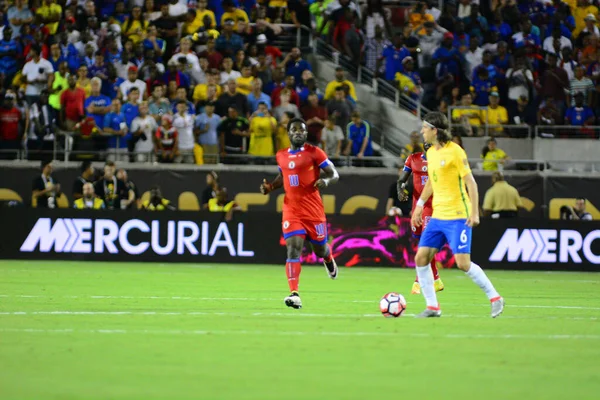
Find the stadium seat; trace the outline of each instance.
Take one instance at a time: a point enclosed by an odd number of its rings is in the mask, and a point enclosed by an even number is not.
[[[182,193],[181,193],[178,199],[178,209],[182,211],[200,211],[201,207],[198,198],[195,193],[187,191]]]

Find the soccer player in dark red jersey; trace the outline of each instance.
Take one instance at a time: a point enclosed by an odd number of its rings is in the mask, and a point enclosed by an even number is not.
[[[405,189],[406,183],[411,175],[413,176],[413,210],[417,202],[428,179],[428,174],[426,152],[432,146],[426,143],[424,146],[424,152],[417,152],[408,156],[404,165],[403,171],[398,180],[398,197],[400,201],[408,201],[408,193]],[[432,196],[423,207],[423,225],[418,227],[412,226],[413,237],[419,239],[423,230],[425,229],[433,213],[432,202]],[[431,267],[434,277],[434,286],[437,292],[444,290],[444,285],[439,275],[436,265],[435,259],[431,261]],[[417,276],[412,288],[411,294],[420,294],[420,287]]]
[[[287,149],[278,151],[276,155],[277,163],[280,171],[276,178],[270,183],[265,179],[259,188],[264,195],[284,186],[285,194],[282,221],[282,227],[283,235],[286,241],[287,251],[286,273],[291,294],[284,299],[285,305],[297,309],[303,307],[298,291],[301,268],[300,257],[306,237],[310,241],[315,254],[323,259],[328,274],[331,279],[337,279],[338,269],[330,247],[327,243],[327,226],[323,203],[319,191],[339,181],[339,174],[324,152],[319,148],[307,143],[307,127],[305,121],[299,118],[294,118],[289,121],[287,128],[291,146]],[[319,177],[322,169],[325,177]]]

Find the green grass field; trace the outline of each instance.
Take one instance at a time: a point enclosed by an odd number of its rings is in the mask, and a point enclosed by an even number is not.
[[[562,273],[488,272],[508,304],[504,314],[496,320],[489,317],[489,303],[479,289],[460,271],[441,271],[447,288],[439,297],[445,316],[434,320],[418,320],[410,316],[424,309],[422,296],[409,296],[413,270],[371,269],[342,269],[339,281],[330,281],[322,267],[306,267],[301,276],[302,310],[286,309],[282,300],[288,291],[284,268],[272,266],[92,263],[0,261],[0,399],[52,399],[278,399],[376,399],[386,397],[418,399],[597,399],[600,392],[600,274]],[[406,294],[408,302],[407,316],[387,320],[378,313],[378,299],[389,290]]]

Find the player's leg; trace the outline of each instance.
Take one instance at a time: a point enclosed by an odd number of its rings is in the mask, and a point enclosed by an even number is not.
[[[471,250],[471,246],[472,228],[466,226],[464,220],[458,220],[455,224],[452,237],[448,238],[449,243],[454,255],[457,267],[465,272],[485,293],[491,303],[491,315],[494,319],[502,313],[504,306],[504,300],[499,294],[485,273],[480,266],[472,262],[470,254]]]
[[[420,317],[440,317],[441,313],[434,286],[434,278],[430,263],[433,259],[436,253],[446,242],[446,237],[443,230],[443,221],[431,219],[427,227],[423,232],[415,260],[417,273],[423,295],[426,301],[427,309],[417,316]]]
[[[338,268],[333,255],[331,248],[328,243],[327,225],[326,222],[315,222],[313,223],[306,223],[304,226],[307,232],[307,236],[311,244],[313,251],[318,257],[322,258],[329,277],[332,279],[336,279],[338,275]]]
[[[298,309],[302,307],[301,300],[299,294],[299,279],[301,271],[301,265],[300,258],[304,242],[304,236],[300,235],[295,235],[286,238],[287,255],[286,268],[286,274],[290,291],[290,295],[285,298],[284,301],[287,306]]]

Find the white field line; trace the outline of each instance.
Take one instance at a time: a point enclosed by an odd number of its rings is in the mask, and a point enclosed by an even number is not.
[[[251,330],[234,330],[230,331],[222,330],[134,330],[112,329],[70,329],[0,328],[0,332],[7,333],[33,333],[50,334],[54,333],[59,334],[113,334],[122,335],[126,334],[143,335],[220,335],[224,336],[247,335],[259,335],[263,336],[267,335],[278,336],[326,336],[367,337],[371,336],[388,337],[436,338],[463,339],[530,339],[553,340],[600,340],[600,335],[574,334],[535,334],[531,335],[519,334],[444,334],[377,332],[354,332],[322,331],[273,331]]]
[[[362,314],[338,314],[308,313],[291,311],[289,312],[256,312],[247,314],[232,312],[216,312],[194,311],[183,312],[155,311],[86,311],[56,310],[54,311],[6,311],[0,312],[0,315],[21,316],[43,315],[44,316],[61,316],[65,315],[72,316],[173,316],[220,316],[241,318],[248,317],[280,317],[303,318],[339,318],[343,319],[354,318],[381,318],[381,314],[376,313]],[[529,320],[533,319],[554,320],[574,320],[595,321],[600,319],[600,317],[573,317],[567,316],[563,317],[549,316],[531,316],[505,315],[501,319],[525,319]],[[475,315],[469,314],[442,314],[446,317],[455,318],[489,318],[488,313]],[[407,317],[414,317],[416,314],[403,314]]]
[[[156,300],[181,300],[204,301],[279,301],[282,299],[276,298],[259,298],[237,297],[201,297],[179,296],[115,296],[111,295],[67,296],[31,295],[0,295],[0,298],[41,298],[64,299],[136,299],[145,300],[149,299]],[[506,307],[513,308],[532,308],[547,309],[600,310],[600,307],[579,306],[541,305],[516,305],[510,304]],[[485,303],[479,304],[442,303],[446,305],[469,307],[490,307]],[[364,303],[377,304],[379,300],[348,300],[352,303]],[[421,300],[419,295],[419,301]]]

